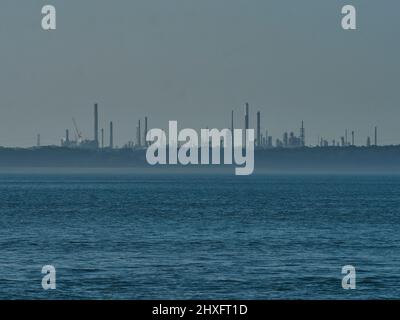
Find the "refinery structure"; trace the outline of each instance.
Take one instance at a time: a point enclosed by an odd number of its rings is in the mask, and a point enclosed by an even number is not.
[[[114,126],[113,121],[109,121],[108,133],[108,137],[105,136],[106,132],[105,128],[99,129],[99,107],[96,102],[94,105],[94,130],[93,139],[84,138],[82,133],[79,128],[75,118],[72,118],[73,130],[74,138],[72,139],[70,135],[70,129],[65,129],[65,136],[61,140],[61,147],[68,148],[74,148],[94,150],[103,149],[115,149],[114,140]],[[148,118],[144,117],[143,133],[142,130],[141,120],[138,121],[138,125],[136,129],[136,137],[134,141],[130,141],[125,144],[123,148],[139,149],[147,145],[145,139],[148,129]],[[37,146],[40,146],[39,141]]]
[[[115,127],[113,121],[109,122],[108,128],[99,128],[99,107],[97,103],[94,104],[93,125],[93,135],[92,139],[83,137],[82,131],[79,128],[76,120],[72,117],[72,123],[73,127],[72,136],[70,128],[65,130],[65,135],[61,140],[61,147],[66,148],[72,148],[90,150],[111,150],[116,149],[114,141],[114,133]],[[282,137],[274,138],[269,134],[268,129],[262,126],[261,112],[257,110],[255,120],[256,124],[255,133],[255,145],[256,149],[286,148],[302,148],[306,147],[306,131],[304,125],[304,121],[302,121],[297,131],[283,132]],[[132,139],[123,145],[123,149],[139,150],[147,147],[146,136],[149,129],[149,124],[148,117],[138,120],[136,128],[136,136]],[[328,140],[323,137],[318,137],[318,142],[314,147],[348,147],[355,146],[355,131],[346,129],[343,134],[339,139]],[[235,123],[235,115],[233,109],[231,112],[231,119],[230,130],[241,127],[240,123],[243,123],[243,129],[250,129],[250,108],[249,103],[245,103],[244,108],[243,117],[238,126]],[[378,131],[375,125],[373,140],[368,135],[365,145],[367,147],[378,146]],[[37,134],[37,147],[40,147],[41,136]]]
[[[284,132],[278,137],[273,137],[270,133],[261,112],[257,110],[252,114],[250,104],[244,103],[243,112],[238,113],[232,110],[228,115],[228,127],[222,127],[218,130],[229,129],[254,129],[255,143],[254,161],[256,172],[265,172],[284,173],[288,172],[303,173],[309,172],[346,173],[362,172],[363,173],[380,172],[400,174],[400,145],[378,145],[378,127],[373,127],[371,138],[367,136],[363,145],[355,143],[355,130],[343,129],[343,134],[335,140],[329,140],[324,137],[318,137],[318,142],[313,145],[309,140],[316,141],[307,136],[306,123],[300,120],[298,129]],[[76,119],[72,119],[71,128],[67,128],[61,140],[61,145],[41,145],[42,138],[39,133],[36,137],[36,146],[29,148],[10,148],[0,147],[0,168],[64,168],[68,170],[72,168],[108,169],[113,168],[122,169],[145,170],[151,166],[146,159],[146,152],[147,148],[146,135],[151,128],[151,118],[147,116],[137,120],[137,124],[132,131],[132,137],[120,147],[115,142],[116,132],[118,135],[118,123],[102,118],[101,106],[96,103],[93,108],[93,119],[90,136],[84,136]],[[232,170],[228,166],[221,165],[213,169],[198,164],[186,169],[157,166],[159,170],[222,170]],[[226,155],[221,151],[221,159]],[[98,124],[105,123],[104,127]]]

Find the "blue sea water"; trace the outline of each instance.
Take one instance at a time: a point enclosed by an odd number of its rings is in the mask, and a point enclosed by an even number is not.
[[[303,175],[258,175],[247,177],[227,175],[94,175],[57,175],[29,174],[9,175],[1,174],[0,179],[0,299],[347,299],[400,298],[400,176]],[[41,268],[48,263],[56,267],[56,290],[43,291]],[[344,290],[341,285],[342,279],[341,269],[345,265],[353,265],[356,269],[356,290]]]

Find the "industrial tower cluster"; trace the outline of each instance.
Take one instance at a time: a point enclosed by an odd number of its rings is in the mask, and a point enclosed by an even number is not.
[[[114,128],[112,120],[109,123],[109,138],[107,144],[105,140],[105,128],[99,129],[99,116],[98,103],[94,104],[94,133],[93,140],[84,138],[74,118],[72,120],[74,128],[74,139],[71,138],[69,129],[66,129],[65,136],[61,141],[61,147],[71,148],[90,149],[94,150],[99,149],[114,149]],[[257,149],[276,148],[300,148],[306,146],[304,122],[302,121],[298,136],[292,131],[283,133],[282,139],[277,138],[273,144],[273,137],[269,134],[267,128],[262,132],[261,123],[261,111],[256,112],[256,130],[255,145]],[[148,130],[148,118],[144,117],[144,127],[139,119],[136,129],[136,139],[133,141],[129,141],[122,147],[129,149],[139,149],[147,147],[146,137]],[[349,139],[348,130],[346,129],[342,137],[338,141],[334,140],[330,143],[326,139],[319,137],[316,147],[346,147],[355,146],[355,133],[351,130],[351,140]],[[245,103],[244,108],[244,129],[250,129],[250,111],[249,103]],[[378,135],[377,126],[374,129],[374,146],[378,146]],[[231,114],[231,131],[235,130],[234,113],[232,109]],[[367,136],[366,147],[372,147],[371,138]],[[37,137],[37,145],[40,146],[40,134]]]
[[[65,132],[65,137],[61,141],[61,146],[68,148],[93,149],[91,150],[100,149],[114,149],[114,126],[112,121],[109,122],[109,139],[108,144],[106,144],[105,137],[105,129],[103,128],[100,129],[100,138],[99,135],[99,116],[98,105],[97,102],[94,106],[94,139],[84,139],[82,133],[79,129],[76,121],[73,117],[72,122],[73,120],[75,138],[71,140],[69,128]],[[134,142],[131,141],[125,146],[133,148],[141,148],[147,145],[145,139],[148,129],[148,120],[145,116],[144,125],[144,131],[142,136],[141,131],[141,120],[139,120],[138,125],[136,129],[136,141]]]
[[[304,123],[302,120],[299,137],[292,132],[289,133],[285,132],[282,140],[276,138],[275,145],[273,143],[273,137],[268,134],[268,130],[265,128],[265,135],[262,131],[261,124],[261,113],[259,110],[256,114],[256,138],[255,140],[256,148],[263,148],[284,147],[288,148],[303,147],[305,146],[305,132]],[[249,121],[250,117],[249,108],[249,103],[245,103],[244,108],[244,127],[246,130],[249,129]],[[231,116],[231,129],[233,132],[234,126],[234,112],[232,109]]]
[[[333,139],[330,145],[329,141],[323,138],[319,138],[318,146],[322,147],[330,147],[328,146],[337,147],[346,147],[355,146],[355,132],[351,130],[351,141],[349,140],[348,133],[348,129],[346,129],[344,134],[345,135],[340,137],[340,141],[335,141],[337,140]],[[374,146],[378,146],[378,129],[376,125],[374,128]],[[372,137],[368,136],[366,142],[366,147],[371,147],[372,145],[371,138]]]
[[[277,138],[274,145],[272,136],[268,134],[268,130],[265,130],[265,135],[263,135],[261,128],[261,114],[259,110],[256,115],[256,148],[294,148],[305,147],[306,145],[304,122],[303,120],[297,137],[292,130],[290,133],[284,131],[282,139]],[[331,143],[327,140],[319,136],[316,147],[352,147],[356,146],[355,141],[355,132],[351,130],[351,141],[349,138],[348,129],[346,129],[343,136],[337,142],[334,138]],[[373,146],[369,135],[367,138],[365,147],[378,146],[378,129],[375,125],[374,130],[374,141]],[[249,105],[247,102],[244,107],[244,123],[245,129],[249,129]],[[234,127],[234,110],[231,113],[231,131]]]

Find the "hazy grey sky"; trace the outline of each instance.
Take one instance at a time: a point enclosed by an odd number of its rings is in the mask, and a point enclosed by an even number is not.
[[[93,138],[93,102],[99,102],[101,128],[110,120],[114,120],[116,145],[121,145],[134,137],[138,119],[148,115],[151,127],[166,127],[168,120],[177,120],[182,127],[202,128],[209,127],[228,127],[231,108],[236,111],[237,121],[242,126],[243,102],[250,102],[253,124],[256,110],[262,111],[262,125],[275,137],[281,137],[284,130],[292,130],[298,134],[301,119],[305,121],[307,144],[315,144],[319,134],[329,139],[338,138],[346,128],[356,130],[356,143],[364,143],[368,134],[372,136],[374,124],[380,126],[380,141],[387,143],[400,143],[400,43],[400,2],[385,0],[357,1],[283,0],[49,0],[44,1],[2,0],[0,4],[0,145],[30,146],[35,144],[36,134],[41,133],[43,144],[58,144],[66,128],[72,129],[72,116],[76,119],[86,138]],[[352,3],[357,9],[358,31],[341,30],[341,6]],[[48,3],[57,8],[57,31],[46,32],[41,29],[41,7]]]

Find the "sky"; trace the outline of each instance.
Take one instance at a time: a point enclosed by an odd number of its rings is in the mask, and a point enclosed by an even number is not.
[[[234,109],[236,127],[243,127],[243,104],[250,103],[251,125],[255,126],[255,112],[261,111],[261,124],[275,139],[288,130],[298,135],[302,119],[305,124],[307,145],[317,143],[318,137],[338,140],[346,128],[355,131],[355,144],[365,144],[367,135],[373,136],[374,125],[379,126],[379,144],[400,144],[400,62],[400,44],[398,40],[400,29],[400,2],[396,0],[347,1],[293,0],[70,0],[1,0],[0,8],[0,146],[28,147],[36,144],[36,135],[40,133],[42,145],[59,144],[67,128],[73,131],[73,116],[85,138],[93,139],[93,103],[99,103],[100,128],[104,128],[108,136],[108,121],[113,120],[115,145],[120,146],[135,138],[137,121],[148,115],[150,128],[167,128],[169,120],[177,120],[180,128],[226,128],[230,126],[230,111]],[[48,4],[55,5],[57,12],[57,31],[43,31],[41,27],[41,7]],[[345,31],[341,28],[341,7],[348,3],[357,8],[357,30]]]

